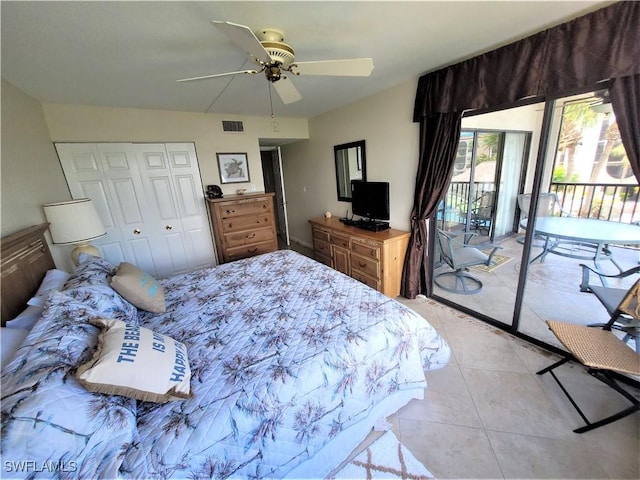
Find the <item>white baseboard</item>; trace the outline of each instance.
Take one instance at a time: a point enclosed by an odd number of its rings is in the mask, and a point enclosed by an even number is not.
[[[295,237],[290,237],[290,241],[293,243],[296,243],[307,248],[312,249],[313,249],[313,245],[305,241],[299,239]]]

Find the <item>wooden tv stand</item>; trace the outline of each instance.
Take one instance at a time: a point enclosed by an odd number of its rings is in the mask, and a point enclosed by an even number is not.
[[[368,231],[352,226],[345,225],[336,218],[319,217],[311,219],[314,254],[315,259],[362,282],[392,298],[397,297],[400,292],[400,286],[405,254],[410,236],[410,232],[394,229],[389,229],[377,232]]]

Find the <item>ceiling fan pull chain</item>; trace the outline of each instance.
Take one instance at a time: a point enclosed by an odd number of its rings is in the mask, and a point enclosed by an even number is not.
[[[274,118],[275,116],[273,111],[272,92],[271,86],[271,82],[268,82],[269,98],[270,104],[271,118]]]

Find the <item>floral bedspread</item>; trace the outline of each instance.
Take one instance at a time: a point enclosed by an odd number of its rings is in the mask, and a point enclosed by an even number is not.
[[[246,478],[323,477],[352,451],[378,419],[399,409],[412,398],[422,398],[426,384],[423,370],[443,367],[449,359],[450,348],[427,321],[403,305],[330,268],[292,251],[280,251],[163,280],[168,312],[160,315],[139,311],[109,286],[114,267],[100,258],[81,264],[60,292],[50,293],[43,315],[24,340],[14,359],[2,369],[2,478]],[[100,331],[88,322],[95,317],[134,321],[186,344],[192,373],[192,398],[160,404],[89,392],[74,377],[77,367],[92,357]]]
[[[399,392],[410,391],[420,399],[426,384],[423,370],[439,368],[448,363],[450,348],[427,321],[405,306],[326,266],[291,251],[279,251],[162,281],[168,306],[166,314],[141,313],[139,324],[171,336],[187,345],[192,372],[193,399],[165,404],[139,403],[137,413],[139,442],[129,449],[121,467],[121,475],[142,478],[282,478],[299,464],[313,459],[328,442],[346,440],[344,456],[362,439],[340,434],[359,422],[376,422],[368,413],[380,402],[392,402]],[[313,469],[320,476],[327,473],[343,459],[339,458],[332,466],[322,462]]]

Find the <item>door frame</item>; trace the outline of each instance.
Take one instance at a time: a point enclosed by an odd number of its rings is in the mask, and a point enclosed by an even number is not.
[[[275,204],[274,206],[278,225],[277,226],[278,234],[282,233],[284,237],[282,239],[288,248],[291,245],[288,219],[287,204],[283,173],[282,158],[280,146],[260,146],[263,171],[263,178],[267,178],[267,172],[265,172],[265,163],[269,163],[270,173],[274,181]],[[267,191],[267,185],[265,181],[265,191]],[[262,153],[269,153],[268,157]]]

